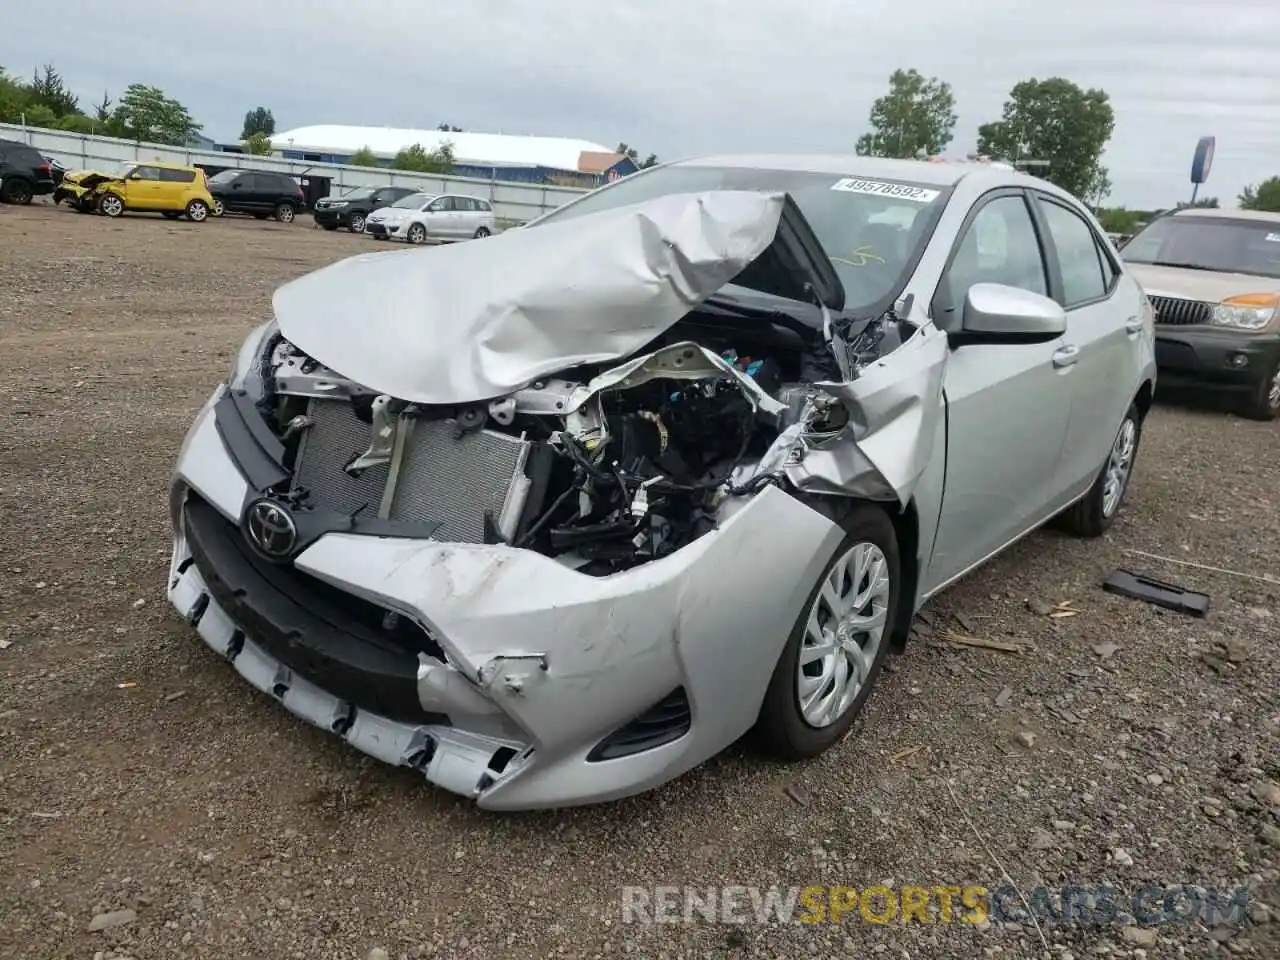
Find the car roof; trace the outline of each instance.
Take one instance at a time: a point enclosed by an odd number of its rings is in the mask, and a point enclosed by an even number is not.
[[[1226,210],[1218,208],[1209,208],[1198,207],[1194,208],[1185,208],[1175,211],[1172,215],[1178,217],[1196,217],[1226,219],[1248,220],[1275,223],[1280,223],[1280,213],[1274,212],[1237,209]]]
[[[910,160],[843,154],[737,154],[706,156],[677,161],[671,165],[684,166],[734,167],[753,169],[821,173],[837,176],[857,176],[907,181],[941,187],[951,187],[967,177],[976,177],[994,182],[1045,187],[1047,182],[1035,177],[987,162],[938,159]]]
[[[164,161],[139,159],[135,160],[123,161],[138,166],[143,166],[163,169],[199,172],[199,168],[191,166],[169,163]]]

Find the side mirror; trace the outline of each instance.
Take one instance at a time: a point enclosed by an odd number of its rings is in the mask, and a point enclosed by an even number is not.
[[[962,333],[997,342],[1042,342],[1054,339],[1064,334],[1067,328],[1066,312],[1061,305],[1046,296],[1002,284],[981,282],[973,284],[969,289],[963,306]]]

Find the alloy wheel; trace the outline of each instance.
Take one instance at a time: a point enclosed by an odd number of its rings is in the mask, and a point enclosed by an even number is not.
[[[210,213],[211,212],[214,217],[219,217],[223,216],[225,211],[223,202],[219,199],[215,198],[214,197]]]
[[[361,233],[365,231],[366,220],[363,214],[356,213],[351,216],[349,222],[349,228],[351,233]]]
[[[121,215],[123,211],[123,201],[116,194],[106,193],[99,202],[99,209],[105,215],[109,217],[116,217]]]
[[[1132,467],[1136,446],[1137,426],[1132,418],[1126,417],[1117,434],[1107,464],[1103,491],[1102,508],[1103,516],[1109,518],[1116,512],[1124,494]]]
[[[1274,375],[1270,383],[1268,394],[1268,401],[1269,405],[1272,410],[1280,410],[1280,365],[1278,365]]]
[[[828,571],[810,609],[798,659],[796,691],[802,717],[810,727],[821,728],[834,724],[849,710],[865,684],[885,636],[891,588],[887,558],[878,546],[865,540],[850,547]]]

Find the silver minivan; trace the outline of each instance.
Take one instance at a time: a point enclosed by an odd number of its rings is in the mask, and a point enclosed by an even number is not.
[[[495,214],[490,201],[479,197],[457,194],[414,193],[370,214],[366,221],[365,232],[377,240],[398,239],[415,244],[485,238],[498,231]]]

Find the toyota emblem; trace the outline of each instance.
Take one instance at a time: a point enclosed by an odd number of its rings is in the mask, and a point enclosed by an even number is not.
[[[266,556],[275,559],[287,558],[297,545],[298,534],[296,525],[289,511],[279,504],[267,499],[260,499],[251,504],[246,512],[245,523],[246,536],[253,547]]]

